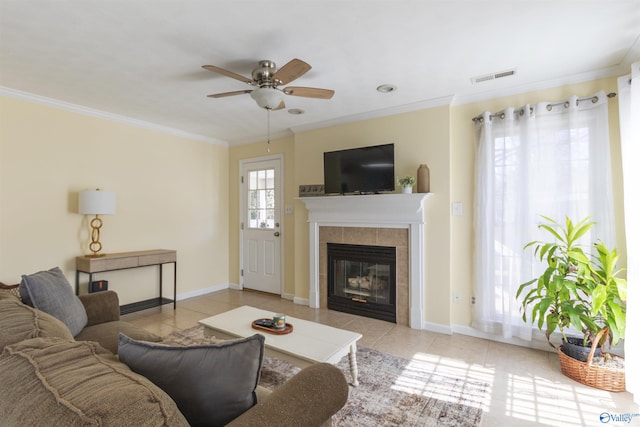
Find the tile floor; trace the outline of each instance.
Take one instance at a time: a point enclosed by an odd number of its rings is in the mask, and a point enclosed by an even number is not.
[[[487,427],[510,426],[597,426],[626,424],[610,422],[606,424],[600,421],[600,414],[640,414],[640,409],[633,401],[629,393],[612,393],[588,387],[573,381],[561,374],[557,354],[457,334],[448,335],[416,330],[386,322],[323,309],[312,309],[272,295],[248,291],[225,290],[177,302],[177,310],[168,305],[126,315],[122,318],[163,336],[177,329],[185,329],[196,325],[199,320],[245,304],[361,333],[363,337],[358,344],[412,359],[426,360],[454,374],[490,383],[490,395],[485,403],[483,425]],[[626,425],[640,425],[640,415]]]

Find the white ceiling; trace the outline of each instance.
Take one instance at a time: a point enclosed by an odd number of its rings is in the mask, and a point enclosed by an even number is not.
[[[450,103],[458,104],[501,95],[625,73],[640,56],[640,0],[556,1],[526,0],[476,1],[339,0],[0,0],[0,85],[4,94],[20,96],[22,92],[93,110],[164,127],[211,140],[237,144],[267,139],[267,111],[260,109],[248,95],[211,99],[205,95],[251,88],[241,82],[200,68],[209,63],[248,77],[259,59],[272,59],[280,67],[294,57],[307,62],[314,68],[291,85],[335,89],[335,95],[330,101],[286,96],[287,107],[306,110],[304,115],[291,115],[285,110],[271,112],[271,137],[333,124]],[[471,77],[517,68],[515,76],[473,85]],[[396,85],[399,90],[383,95],[374,89],[384,83]]]

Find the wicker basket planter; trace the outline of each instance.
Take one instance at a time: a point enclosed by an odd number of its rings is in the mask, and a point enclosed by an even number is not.
[[[613,369],[592,364],[596,346],[605,330],[604,328],[597,335],[586,362],[582,362],[567,355],[562,351],[562,347],[557,349],[559,357],[562,373],[572,379],[586,385],[599,389],[616,392],[626,391],[625,376],[625,371],[620,369]],[[620,356],[609,354],[614,358],[621,358]],[[604,347],[601,352],[604,356]]]

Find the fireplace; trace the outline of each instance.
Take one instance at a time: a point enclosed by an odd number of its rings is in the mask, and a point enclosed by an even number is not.
[[[328,243],[340,243],[387,246],[396,246],[396,323],[416,329],[423,329],[424,315],[425,261],[425,242],[424,229],[425,219],[423,203],[431,194],[390,194],[366,195],[310,197],[302,197],[298,199],[305,204],[308,211],[309,235],[309,306],[315,308],[327,307],[327,260],[326,249]]]
[[[396,323],[396,247],[345,244],[327,243],[327,270],[328,285],[327,305],[329,309],[360,315]]]

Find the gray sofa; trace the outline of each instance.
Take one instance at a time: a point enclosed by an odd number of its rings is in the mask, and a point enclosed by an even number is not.
[[[110,290],[80,297],[88,318],[87,325],[74,337],[63,323],[49,314],[24,304],[19,297],[0,287],[0,400],[0,419],[3,426],[101,425],[106,426],[186,426],[190,424],[170,395],[147,378],[133,371],[114,354],[118,349],[118,334],[123,331],[131,340],[158,341],[160,337],[119,319],[118,295]],[[278,389],[270,393],[258,386],[254,393],[258,401],[227,424],[233,426],[300,426],[331,425],[331,416],[344,405],[348,396],[348,387],[342,371],[329,364],[317,364],[304,369]],[[210,406],[215,409],[215,401]]]

